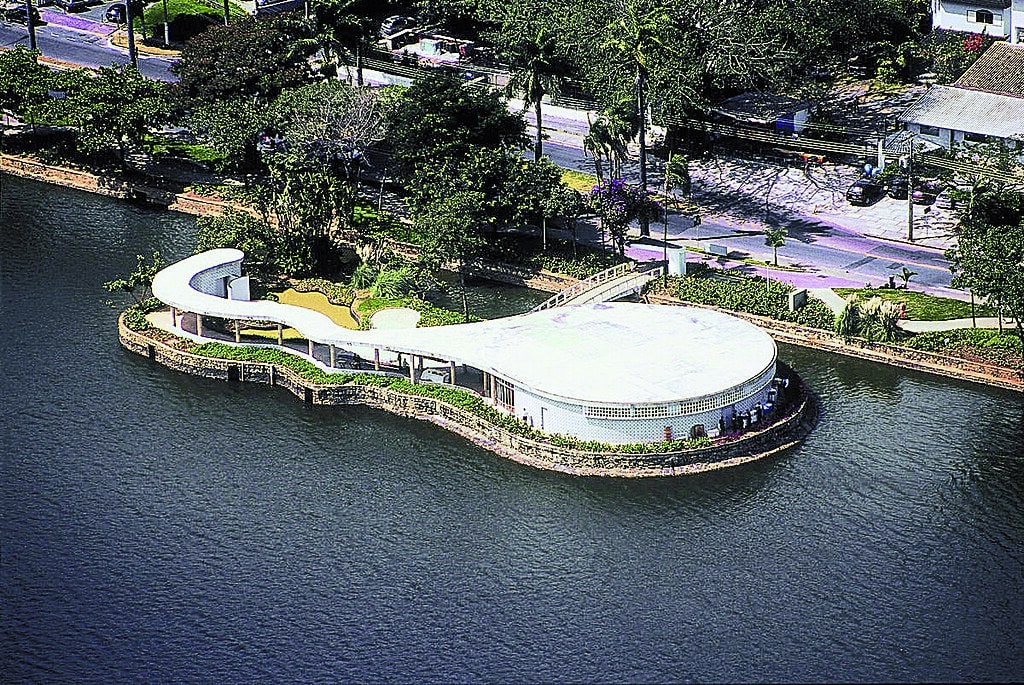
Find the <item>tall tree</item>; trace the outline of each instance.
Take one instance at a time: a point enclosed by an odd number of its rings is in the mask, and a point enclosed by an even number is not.
[[[151,128],[168,120],[171,106],[167,84],[145,78],[133,67],[124,64],[98,68],[95,73],[82,69],[62,72],[52,77],[51,88],[64,94],[62,98],[52,99],[43,105],[52,118],[78,122],[77,142],[80,152],[99,157],[111,154],[123,165],[127,162],[128,154],[142,143],[144,137]]]
[[[0,111],[7,111],[19,116],[27,112],[30,108],[46,101],[51,71],[37,62],[38,52],[27,49],[22,46],[16,46],[12,49],[0,51]]]
[[[284,13],[268,18],[249,17],[225,26],[211,27],[188,42],[182,51],[180,60],[171,67],[172,73],[179,77],[179,88],[185,96],[207,103],[240,96],[247,96],[263,102],[270,102],[286,88],[296,87],[309,81],[312,76],[307,58],[309,53],[308,49],[301,49],[293,22]]]
[[[1016,322],[1016,331],[1024,348],[1024,328],[1021,323],[1024,318],[1024,201],[1019,193],[1009,190],[993,190],[977,196],[970,211],[963,216],[957,234],[957,244],[945,253],[951,264],[953,286],[968,289],[974,294],[989,298],[1001,312],[1009,314]]]
[[[461,296],[465,321],[469,321],[469,313],[465,282],[466,267],[472,259],[478,255],[484,244],[480,230],[485,220],[481,208],[484,199],[481,193],[461,191],[453,194],[440,196],[415,213],[413,218],[424,239],[421,249],[420,267],[432,272],[446,266],[453,266],[459,275]]]
[[[473,148],[503,149],[520,149],[525,140],[525,125],[521,115],[509,112],[500,93],[470,89],[460,80],[443,73],[433,73],[415,81],[388,111],[388,143],[393,151],[398,177],[407,183],[418,167],[443,165],[447,160],[465,159]]]
[[[512,44],[504,53],[512,71],[506,87],[509,94],[522,94],[527,105],[533,105],[536,119],[536,138],[534,150],[534,159],[539,162],[543,154],[543,124],[542,101],[545,96],[557,94],[571,71],[571,66],[568,60],[559,52],[556,34],[544,28],[538,28],[532,36]]]

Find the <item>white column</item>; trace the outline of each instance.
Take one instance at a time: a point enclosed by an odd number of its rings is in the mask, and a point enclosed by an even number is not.
[[[313,357],[314,351],[314,343],[310,338],[308,341],[308,353],[311,358]]]
[[[235,326],[235,342],[240,344],[241,326],[241,321],[236,319]]]
[[[283,327],[279,322],[277,325],[277,337],[278,345],[283,345]]]
[[[203,326],[202,315],[197,313],[196,316],[196,334],[201,337],[203,334]]]
[[[374,366],[375,370],[380,371],[380,352],[379,348],[374,348]]]
[[[414,355],[410,357],[409,370],[410,382],[415,384],[416,380],[415,376],[416,362],[416,358]]]
[[[335,348],[332,343],[330,346],[330,364],[331,368],[335,368],[336,362],[336,352]]]
[[[177,309],[173,305],[170,309],[172,320],[172,326],[176,328],[178,324],[177,317]]]
[[[450,383],[454,385],[456,382],[456,365],[454,361],[450,361]]]

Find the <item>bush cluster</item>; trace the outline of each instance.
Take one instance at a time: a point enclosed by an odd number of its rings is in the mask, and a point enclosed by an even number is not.
[[[680,277],[670,277],[668,291],[684,301],[762,316],[825,330],[832,330],[834,326],[834,315],[822,301],[809,297],[807,304],[795,312],[790,312],[788,308],[788,296],[794,289],[791,285],[777,281],[766,283],[764,278],[735,274],[723,275],[719,269],[697,269],[693,273]]]
[[[355,297],[355,293],[353,289],[347,286],[341,284],[335,283],[323,278],[307,278],[302,279],[295,283],[293,287],[295,291],[304,293],[313,292],[317,292],[325,295],[329,303],[339,306],[347,306],[351,305]]]

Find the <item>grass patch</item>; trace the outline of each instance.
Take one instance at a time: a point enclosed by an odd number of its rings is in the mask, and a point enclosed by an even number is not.
[[[875,296],[899,304],[906,304],[906,318],[910,320],[927,321],[941,321],[971,317],[971,306],[969,302],[901,289],[879,288],[837,288],[833,290],[844,299],[851,294],[857,294],[862,302]],[[995,316],[995,313],[988,305],[975,304],[975,316]]]
[[[370,327],[370,321],[374,313],[383,309],[401,307],[413,309],[421,314],[417,327],[429,327],[443,325],[464,324],[465,320],[462,313],[438,307],[428,302],[412,296],[407,296],[400,298],[390,298],[368,297],[359,302],[356,308],[361,321],[360,328],[367,331]],[[470,321],[480,321],[478,317],[470,316]]]
[[[562,175],[561,181],[569,187],[582,193],[589,193],[598,181],[595,175],[575,170],[565,170]]]
[[[998,330],[966,328],[947,331],[939,331],[916,334],[902,343],[906,347],[919,350],[1012,368],[1021,368],[1024,361],[1020,339],[1012,333],[999,334]]]

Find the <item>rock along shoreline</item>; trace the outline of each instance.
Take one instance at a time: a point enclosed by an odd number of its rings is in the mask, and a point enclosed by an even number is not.
[[[528,466],[579,476],[634,478],[691,475],[732,467],[781,454],[801,443],[817,422],[818,412],[815,400],[792,371],[787,371],[801,390],[788,415],[759,431],[753,431],[700,448],[671,452],[632,453],[582,451],[520,436],[491,423],[477,415],[433,397],[406,394],[387,387],[353,384],[316,384],[289,368],[266,362],[247,362],[196,355],[126,326],[123,313],[118,320],[119,341],[125,349],[174,370],[202,377],[233,382],[245,382],[281,387],[309,404],[334,406],[364,405],[397,415],[432,422],[498,455]]]

